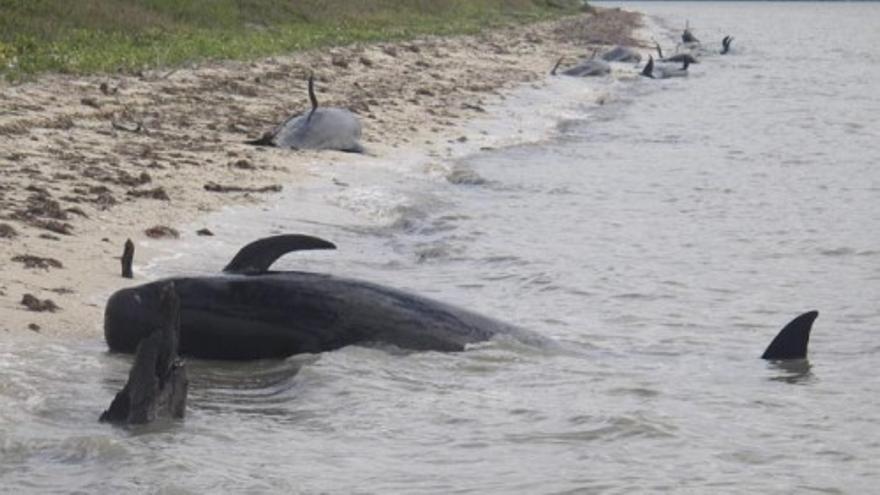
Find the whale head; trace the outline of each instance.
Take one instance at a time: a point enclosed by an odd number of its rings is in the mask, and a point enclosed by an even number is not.
[[[150,334],[160,325],[159,306],[160,285],[153,283],[136,287],[122,289],[114,293],[109,299],[105,307],[104,322],[104,329],[105,339],[111,351],[126,352],[130,353],[135,351],[139,342]]]

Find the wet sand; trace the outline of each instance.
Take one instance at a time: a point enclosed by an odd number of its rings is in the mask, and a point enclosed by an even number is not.
[[[51,75],[23,85],[0,85],[0,273],[0,332],[38,332],[43,335],[100,335],[104,301],[115,289],[144,281],[121,279],[119,258],[126,238],[138,244],[135,265],[150,257],[147,231],[155,227],[179,229],[224,206],[272,200],[273,192],[308,178],[311,165],[352,159],[351,155],[337,152],[304,152],[255,147],[243,142],[257,138],[287,116],[308,109],[305,78],[314,70],[320,105],[347,107],[362,117],[366,152],[381,158],[406,147],[430,150],[453,140],[467,139],[456,127],[483,114],[509,90],[524,84],[542,84],[554,62],[563,55],[571,61],[588,55],[596,48],[617,44],[636,45],[635,32],[642,20],[638,14],[609,9],[561,20],[496,30],[479,35],[340,47],[248,62],[221,62],[128,75],[75,76]],[[236,192],[219,192],[209,184],[242,188]]]

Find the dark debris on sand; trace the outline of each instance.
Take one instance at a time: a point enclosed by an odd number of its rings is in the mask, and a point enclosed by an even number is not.
[[[50,299],[41,300],[32,294],[27,293],[23,295],[20,304],[26,307],[28,310],[36,312],[55,312],[61,309],[55,302]]]
[[[13,256],[12,261],[24,264],[25,268],[39,268],[48,270],[51,268],[63,268],[63,264],[59,261],[52,258],[35,256],[35,255],[26,254],[24,255]]]
[[[162,225],[158,225],[149,228],[144,231],[145,235],[150,238],[157,239],[171,238],[176,239],[180,236],[179,232],[174,228]]]

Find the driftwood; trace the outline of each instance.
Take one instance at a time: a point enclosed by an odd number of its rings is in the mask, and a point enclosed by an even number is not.
[[[123,254],[121,258],[122,272],[122,277],[131,279],[133,276],[132,266],[135,247],[133,243],[130,239],[127,239],[124,246],[124,250]]]
[[[170,282],[161,288],[160,301],[160,326],[138,344],[133,364],[125,387],[116,395],[108,409],[101,414],[100,421],[121,424],[145,424],[161,417],[184,418],[188,384],[185,365],[178,355],[180,324],[179,318],[180,302],[174,288],[174,284]]]
[[[222,193],[253,193],[280,192],[283,186],[276,184],[260,187],[248,187],[223,185],[212,182],[208,182],[203,186],[206,191]]]

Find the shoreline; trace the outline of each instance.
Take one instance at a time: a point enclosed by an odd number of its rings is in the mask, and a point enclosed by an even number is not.
[[[642,15],[604,8],[598,13],[501,29],[477,35],[339,47],[247,62],[219,62],[198,67],[130,76],[46,76],[33,83],[0,86],[0,103],[10,111],[0,117],[0,168],[5,179],[0,188],[0,304],[6,318],[0,328],[8,335],[37,332],[47,336],[99,336],[105,298],[116,289],[144,282],[137,270],[155,255],[154,243],[174,242],[148,239],[144,229],[160,225],[179,229],[225,207],[273,201],[273,193],[216,193],[203,189],[208,182],[245,188],[288,187],[311,180],[311,168],[329,163],[358,162],[359,156],[335,152],[306,152],[252,147],[245,144],[290,114],[308,108],[304,79],[310,70],[315,70],[318,97],[322,105],[348,107],[360,115],[364,125],[364,144],[370,159],[392,158],[411,149],[423,154],[441,154],[449,143],[478,142],[460,131],[462,124],[486,115],[486,108],[505,99],[505,92],[529,84],[546,87],[546,74],[560,55],[572,59],[588,56],[594,47],[634,43]],[[134,280],[121,279],[119,257],[127,237],[136,243]],[[30,311],[20,303],[25,293],[57,304],[58,311]],[[58,261],[62,268],[30,268],[11,259],[25,255]]]

